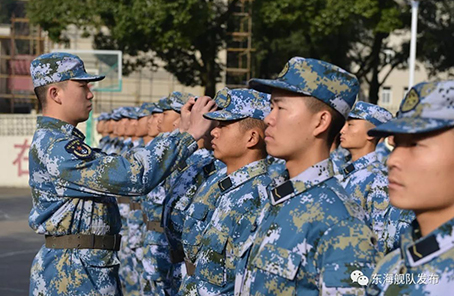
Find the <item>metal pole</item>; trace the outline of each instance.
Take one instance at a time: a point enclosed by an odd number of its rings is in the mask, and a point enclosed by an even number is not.
[[[411,1],[412,9],[412,14],[411,35],[410,53],[409,64],[409,84],[408,89],[410,89],[414,84],[414,72],[415,68],[416,50],[417,28],[417,19],[418,13],[419,1]]]

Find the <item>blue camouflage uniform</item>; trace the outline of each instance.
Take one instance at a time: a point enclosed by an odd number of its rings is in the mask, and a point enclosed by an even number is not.
[[[369,277],[378,258],[375,248],[375,237],[369,228],[351,210],[349,204],[343,202],[348,198],[345,191],[334,177],[331,162],[328,158],[306,169],[298,175],[282,183],[273,182],[266,193],[270,201],[259,216],[257,229],[252,240],[237,255],[248,256],[246,270],[238,271],[235,286],[235,294],[242,295],[361,295],[365,289],[349,277],[353,271],[358,270]],[[252,79],[248,84],[252,88],[269,93],[276,88],[311,96],[326,103],[346,118],[352,106],[359,89],[359,83],[353,75],[331,64],[317,60],[295,57],[288,62],[276,80]]]
[[[30,295],[121,295],[118,274],[119,263],[116,252],[120,239],[118,235],[121,225],[119,211],[115,197],[129,195],[141,195],[148,191],[165,177],[183,160],[196,150],[196,142],[188,133],[179,133],[156,142],[149,147],[132,151],[123,156],[111,156],[96,152],[84,143],[84,136],[76,127],[60,120],[48,117],[40,116],[37,120],[37,128],[30,148],[29,159],[30,183],[33,203],[29,218],[29,224],[37,233],[46,235],[46,242],[35,257],[31,268]],[[74,55],[62,53],[43,54],[33,61],[31,67],[32,78],[35,87],[72,79],[79,80],[94,81],[103,77],[86,74],[81,60]]]
[[[214,211],[217,200],[220,195],[220,190],[218,183],[221,179],[225,178],[227,169],[222,162],[215,162],[216,171],[207,177],[205,182],[203,182],[194,195],[190,204],[184,212],[185,215],[183,229],[181,235],[181,244],[182,242],[185,257],[184,260],[186,265],[185,272],[182,282],[181,287],[185,287],[189,292],[192,288],[191,285],[194,285],[195,279],[193,276],[195,268],[194,263],[199,250],[203,232],[208,224]],[[184,295],[181,290],[178,295]]]
[[[143,262],[142,289],[144,295],[160,295],[175,294],[181,279],[181,263],[175,263],[178,265],[173,265],[170,256],[170,250],[161,222],[163,210],[164,200],[170,189],[178,179],[182,167],[186,164],[183,161],[178,168],[148,194],[142,204],[143,210],[147,219],[145,226],[146,230],[145,235],[143,253]],[[178,92],[172,92],[167,99],[160,102],[160,109],[164,111],[169,109],[179,113],[181,108],[193,94]],[[159,136],[166,136],[166,134],[162,134]]]
[[[258,195],[259,188],[265,188],[270,182],[268,163],[268,159],[262,159],[250,163],[230,174],[218,182],[221,191],[216,203],[215,209],[208,225],[202,235],[200,247],[195,263],[194,279],[197,285],[191,284],[182,287],[181,294],[195,294],[208,295],[233,294],[235,275],[235,269],[240,263],[240,258],[234,255],[245,243],[256,226],[255,222],[260,210],[268,200],[262,195]],[[203,116],[212,120],[227,121],[240,120],[246,118],[251,118],[262,120],[270,113],[269,95],[246,89],[228,90],[229,104],[222,110],[208,113]]]
[[[106,135],[101,138],[98,145],[98,149],[101,149],[101,151],[106,144],[110,138],[109,135]],[[110,120],[110,116],[108,113],[104,112],[102,112],[97,119],[97,121],[106,121]]]
[[[336,177],[343,172],[341,172],[341,171],[343,167],[344,167],[346,163],[350,162],[351,158],[351,154],[350,153],[347,149],[343,148],[339,145],[335,150],[330,153],[330,158],[332,162],[333,166],[333,170]]]
[[[385,140],[377,144],[375,152],[376,152],[378,161],[379,161],[384,165],[386,165],[386,162],[389,156],[392,151],[391,146],[390,148],[386,142],[386,138]]]
[[[380,261],[372,276],[367,291],[367,295],[450,295],[453,289],[454,265],[454,219],[451,219],[430,233],[425,236],[421,236],[420,227],[416,219],[401,235],[400,248],[393,251]],[[416,134],[436,131],[454,127],[454,80],[435,82],[423,82],[412,87],[400,105],[398,117],[369,131],[370,136],[388,136],[394,134]]]
[[[352,200],[362,207],[366,213],[366,223],[373,231],[376,235],[378,240],[378,250],[384,254],[398,247],[394,244],[399,241],[399,236],[402,230],[408,226],[414,218],[413,214],[395,208],[389,203],[387,171],[383,164],[378,160],[376,152],[373,151],[355,161],[345,164],[341,169],[340,182]],[[392,114],[383,108],[373,104],[359,101],[355,105],[349,114],[349,118],[360,120],[365,120],[376,126],[387,122],[392,118]],[[388,233],[388,227],[392,234]]]

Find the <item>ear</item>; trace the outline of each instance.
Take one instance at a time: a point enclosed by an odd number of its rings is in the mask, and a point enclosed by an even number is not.
[[[315,128],[313,132],[314,137],[318,137],[319,136],[326,131],[327,131],[332,121],[332,117],[329,111],[325,110],[323,110],[314,115],[315,120],[316,120],[315,124]]]
[[[47,93],[47,97],[51,100],[60,105],[62,104],[61,97],[61,89],[55,85],[52,85],[48,88]]]
[[[247,148],[251,148],[255,146],[259,143],[260,139],[260,135],[259,131],[255,128],[253,128],[246,132],[248,139],[246,146]]]

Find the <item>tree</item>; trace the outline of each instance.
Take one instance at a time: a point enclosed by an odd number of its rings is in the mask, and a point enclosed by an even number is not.
[[[401,29],[406,29],[409,22],[409,8],[389,0],[283,0],[277,1],[269,0],[255,1],[254,36],[254,44],[257,49],[256,69],[260,77],[270,77],[278,73],[287,60],[293,56],[311,57],[328,61],[354,73],[362,83],[366,83],[369,87],[368,101],[375,103],[378,101],[378,93],[379,89],[394,68],[404,66],[407,58],[405,44],[391,45],[388,38],[392,32]],[[386,65],[390,65],[388,74],[380,82],[378,74]],[[393,50],[394,55],[387,55],[387,50]]]
[[[119,49],[129,57],[124,60],[125,75],[138,67],[155,67],[155,56],[165,61],[165,69],[174,75],[182,84],[190,86],[201,85],[205,87],[205,93],[212,96],[216,93],[215,84],[220,80],[222,65],[218,58],[218,53],[225,45],[227,22],[238,0],[227,1],[219,0],[152,0],[148,1],[140,0],[90,0],[80,1],[76,4],[70,0],[43,0],[29,2],[27,13],[32,22],[40,25],[43,29],[48,31],[51,39],[57,42],[66,41],[65,30],[70,25],[74,25],[84,30],[85,35],[93,35],[97,49]]]
[[[454,2],[451,0],[433,0],[431,1],[421,1],[419,10],[418,27],[418,35],[417,52],[418,60],[424,62],[426,67],[429,71],[429,76],[434,76],[440,72],[449,71],[454,65]]]

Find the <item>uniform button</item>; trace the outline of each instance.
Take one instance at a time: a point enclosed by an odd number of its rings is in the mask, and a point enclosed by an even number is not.
[[[399,269],[399,273],[401,274],[405,274],[407,271],[406,267],[404,266],[403,266]]]

